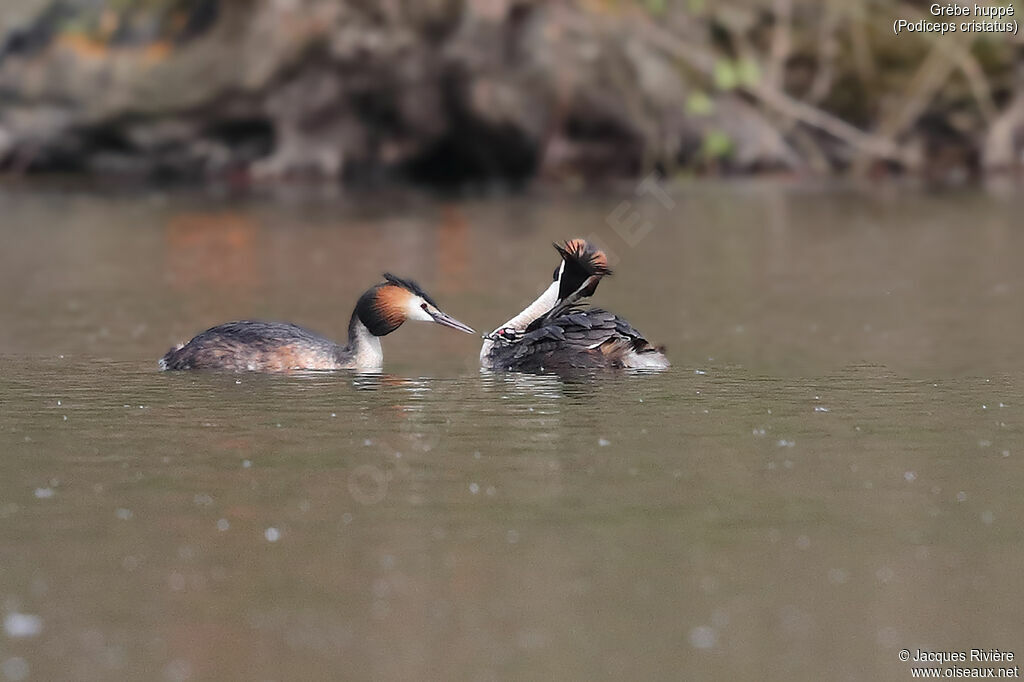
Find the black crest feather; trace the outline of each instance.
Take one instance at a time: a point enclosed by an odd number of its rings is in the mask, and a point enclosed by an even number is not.
[[[596,276],[600,278],[613,274],[608,266],[605,253],[589,242],[582,239],[567,240],[563,245],[553,244],[554,248],[559,252],[565,264],[559,289],[559,298],[563,299],[578,290],[590,276]],[[583,295],[592,296],[596,290],[596,281]]]
[[[419,284],[412,280],[408,279],[404,279],[390,273],[384,273],[383,276],[387,283],[404,288],[418,296],[436,307],[439,307],[435,301],[421,288]]]
[[[567,267],[571,265],[579,269],[588,276],[595,275],[603,276],[612,275],[612,270],[608,267],[606,254],[588,241],[580,239],[567,240],[563,246],[553,242],[553,247],[558,251],[562,258],[566,261]]]

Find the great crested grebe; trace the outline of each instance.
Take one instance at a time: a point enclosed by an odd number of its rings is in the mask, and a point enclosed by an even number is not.
[[[662,369],[670,366],[662,348],[654,347],[626,321],[612,313],[598,308],[581,309],[576,305],[582,298],[592,296],[602,278],[611,274],[605,253],[581,238],[553,245],[563,259],[553,274],[553,282],[537,299],[517,315],[484,337],[480,358],[482,367],[489,369],[535,371],[577,369],[624,368]]]
[[[242,371],[284,372],[294,370],[377,369],[382,366],[382,350],[379,338],[394,331],[406,320],[429,321],[469,333],[475,333],[473,329],[441,311],[434,300],[414,282],[385,273],[385,281],[370,288],[359,298],[351,317],[348,329],[348,344],[343,346],[295,324],[252,321],[229,322],[206,330],[187,343],[171,349],[159,361],[160,370],[216,369]]]

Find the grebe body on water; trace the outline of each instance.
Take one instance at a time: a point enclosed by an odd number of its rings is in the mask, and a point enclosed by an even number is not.
[[[521,312],[486,336],[480,354],[481,366],[487,369],[530,371],[621,368],[662,369],[671,366],[662,348],[656,348],[625,320],[610,312],[597,308],[582,309],[577,306],[579,301],[594,294],[601,279],[611,274],[605,253],[584,240],[576,239],[555,247],[563,259],[553,274],[553,281],[541,295]]]
[[[442,312],[433,299],[414,282],[385,273],[385,281],[370,288],[358,300],[349,323],[347,345],[342,345],[294,324],[256,321],[241,321],[222,324],[202,332],[187,343],[171,349],[159,361],[160,370],[212,369],[242,371],[285,372],[294,370],[379,369],[382,365],[383,357],[380,338],[394,331],[406,320],[429,321],[472,334],[473,329]]]

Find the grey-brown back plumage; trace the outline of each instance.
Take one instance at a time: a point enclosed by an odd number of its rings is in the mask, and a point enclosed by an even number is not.
[[[341,363],[340,353],[343,349],[336,343],[314,332],[290,323],[251,321],[237,321],[219,325],[202,332],[185,345],[169,350],[160,361],[161,368],[167,370],[210,369],[246,370],[275,368],[279,364],[284,369],[294,366],[328,369]]]
[[[496,366],[526,371],[556,371],[578,369],[620,368],[629,366],[630,354],[661,354],[661,350],[653,347],[642,335],[625,320],[610,312],[599,308],[584,310],[574,309],[552,319],[542,318],[532,325],[518,339],[498,340],[490,352]]]

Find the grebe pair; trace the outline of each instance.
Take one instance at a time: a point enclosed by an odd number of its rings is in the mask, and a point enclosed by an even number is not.
[[[654,348],[628,322],[604,310],[593,308],[584,310],[576,306],[580,300],[593,295],[600,280],[611,273],[604,253],[586,241],[577,239],[555,246],[562,258],[547,289],[523,311],[485,337],[479,360],[485,369],[532,371],[609,368],[664,368],[670,365],[662,350]],[[186,343],[169,350],[158,363],[162,370],[215,369],[242,371],[284,372],[293,370],[380,369],[383,357],[379,338],[392,332],[407,320],[430,321],[472,334],[473,329],[442,312],[434,300],[414,282],[385,273],[385,281],[368,289],[358,300],[349,322],[348,343],[345,347],[295,324],[246,321],[226,323],[207,330]]]

